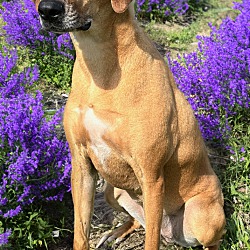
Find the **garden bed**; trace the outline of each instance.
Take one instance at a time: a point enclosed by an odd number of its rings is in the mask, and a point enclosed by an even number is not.
[[[17,1],[15,2],[3,2],[4,8],[1,9],[2,21],[1,53],[0,67],[2,71],[0,76],[1,104],[0,173],[0,249],[8,250],[33,249],[66,250],[72,249],[73,233],[73,207],[70,192],[69,154],[62,127],[60,108],[64,106],[69,92],[74,55],[70,41],[67,35],[59,37],[41,32],[39,26],[39,20],[30,0]],[[243,5],[238,7],[238,12],[232,9],[233,3],[225,0],[213,0],[197,8],[195,0],[182,0],[178,3],[189,3],[195,10],[179,17],[174,14],[165,19],[166,11],[179,12],[175,6],[156,12],[147,12],[148,6],[144,6],[140,15],[143,19],[142,25],[156,43],[157,49],[166,57],[180,87],[191,104],[200,123],[203,135],[207,142],[211,162],[221,181],[225,198],[225,208],[227,219],[227,233],[221,247],[224,250],[250,249],[250,220],[249,216],[250,204],[250,162],[249,125],[250,46],[249,36],[250,5],[247,0],[243,0]],[[115,212],[104,203],[102,191],[103,181],[99,179],[90,242],[93,249],[105,231],[113,229],[126,219],[126,215]],[[143,249],[144,239],[144,230],[140,229],[120,243],[105,249]],[[176,245],[167,249],[183,249]],[[196,40],[196,34],[206,36]],[[7,106],[12,108],[12,113],[5,110]],[[160,249],[166,249],[163,241]],[[59,232],[59,238],[52,236]],[[28,9],[23,9],[23,1]],[[158,4],[155,0],[151,4]],[[167,55],[171,51],[171,58]],[[25,10],[21,14],[20,9]],[[39,73],[35,70],[39,67]],[[209,28],[208,22],[212,23]]]

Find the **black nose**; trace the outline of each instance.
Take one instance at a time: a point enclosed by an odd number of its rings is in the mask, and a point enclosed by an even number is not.
[[[55,0],[42,0],[39,5],[38,7],[38,11],[42,19],[49,21],[54,21],[60,17],[65,12],[64,5],[62,2]]]

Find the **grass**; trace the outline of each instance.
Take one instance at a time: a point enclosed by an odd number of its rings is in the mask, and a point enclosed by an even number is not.
[[[248,125],[250,121],[249,115],[247,113],[245,117],[238,117],[232,121],[232,125],[233,131],[228,143],[231,147],[231,153],[228,155],[227,164],[221,172],[219,176],[221,180],[224,194],[225,196],[225,206],[227,218],[227,233],[225,237],[225,241],[223,244],[223,249],[234,249],[250,249],[250,213],[249,215],[250,207],[250,154],[249,156],[250,145],[249,141],[250,135],[250,128]]]
[[[207,24],[211,23],[218,26],[221,22],[221,20],[227,16],[233,17],[238,13],[231,8],[233,6],[232,1],[228,0],[210,0],[204,11],[203,8],[191,13],[191,16],[187,17],[180,17],[175,20],[175,22],[166,22],[165,24],[161,24],[154,21],[149,22],[145,24],[145,29],[151,38],[153,40],[159,43],[168,50],[171,51],[172,56],[176,56],[176,54],[180,53],[189,52],[193,51],[196,47],[197,42],[196,37],[198,35],[209,35],[210,30]]]

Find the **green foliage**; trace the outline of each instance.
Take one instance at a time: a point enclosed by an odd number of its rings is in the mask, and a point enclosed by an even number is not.
[[[19,57],[21,62],[22,60],[22,64],[29,67],[33,67],[34,65],[38,65],[40,74],[40,77],[45,84],[49,86],[52,85],[59,89],[66,90],[70,89],[71,83],[71,77],[73,68],[74,60],[71,59],[52,50],[48,50],[51,48],[42,48],[29,52],[25,49],[23,50],[19,50]]]
[[[6,230],[6,224],[11,225],[12,230],[12,234],[7,245],[0,246],[0,250],[14,250],[37,249],[49,249],[50,244],[55,244],[59,240],[72,234],[72,231],[68,229],[65,220],[73,209],[71,203],[69,204],[70,199],[71,195],[69,194],[61,201],[57,201],[48,203],[46,202],[36,203],[31,206],[29,206],[20,213],[14,220],[10,218],[6,218],[5,221],[0,221],[0,234]]]
[[[250,128],[248,125],[250,121],[249,112],[246,111],[244,115],[238,115],[230,122],[233,129],[233,133],[229,140],[230,148],[230,155],[224,173],[221,173],[222,184],[225,197],[225,204],[227,215],[227,232],[225,236],[225,239],[222,245],[222,249],[226,250],[230,249],[250,249],[250,217],[249,213],[250,209],[250,154],[249,156],[250,146],[249,140],[250,136]]]
[[[29,210],[25,210],[21,213],[13,220],[10,218],[6,218],[5,221],[0,222],[0,232],[4,233],[5,224],[12,225],[12,234],[9,240],[9,244],[11,245],[11,248],[8,248],[8,245],[4,246],[5,250],[9,249],[13,250],[28,249],[36,249],[39,247],[44,247],[47,249],[47,243],[53,240],[52,235],[53,226],[49,224],[48,219],[44,214],[41,208],[36,207],[32,207],[30,211]]]
[[[55,87],[66,90],[70,88],[71,82],[71,77],[73,68],[73,64],[74,62],[68,58],[62,55],[56,54],[58,55],[48,55],[50,54],[39,57],[40,56],[38,56],[32,60],[31,61],[38,65],[41,73],[40,76],[49,84],[53,84]]]
[[[153,40],[169,48],[171,48],[180,52],[182,52],[186,51],[189,45],[195,41],[196,36],[199,29],[199,27],[196,23],[183,27],[178,26],[174,24],[168,26],[164,25],[160,25],[155,22],[149,22],[151,23],[147,24],[145,28],[147,32]]]

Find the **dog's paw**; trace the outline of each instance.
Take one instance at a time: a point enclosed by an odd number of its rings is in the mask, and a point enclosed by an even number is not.
[[[111,232],[106,234],[101,238],[101,239],[98,244],[97,243],[96,249],[112,249],[112,246],[118,244],[125,239],[120,237],[117,238],[117,234],[113,232]]]
[[[104,235],[99,242],[96,247],[97,249],[101,247],[105,247],[105,249],[109,249],[107,248],[111,246],[117,245],[122,241],[131,233],[136,229],[140,227],[140,224],[135,219],[131,218],[129,220],[121,226],[111,232]]]

